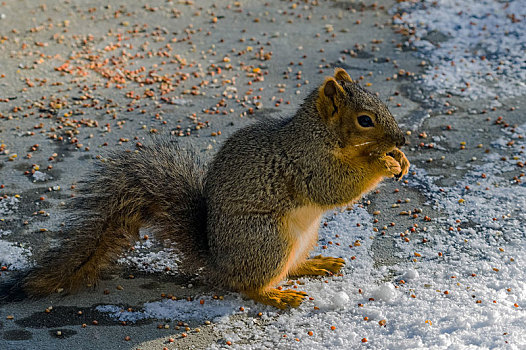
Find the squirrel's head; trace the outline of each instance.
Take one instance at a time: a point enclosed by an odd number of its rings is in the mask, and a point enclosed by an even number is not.
[[[343,68],[336,68],[333,76],[327,77],[318,90],[316,102],[316,107],[319,115],[333,132],[339,136],[341,147],[355,154],[362,154],[381,155],[389,152],[396,147],[402,147],[405,143],[405,136],[385,104],[375,95],[363,88],[352,80],[348,73]]]

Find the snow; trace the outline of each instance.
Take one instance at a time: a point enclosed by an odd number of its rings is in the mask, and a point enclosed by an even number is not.
[[[48,178],[49,178],[47,174],[39,171],[35,171],[32,176],[34,180],[33,180],[34,182],[43,181],[41,182],[48,180]]]
[[[223,318],[227,321],[229,316],[236,312],[233,308],[233,304],[243,302],[239,296],[230,296],[224,300],[215,299],[209,296],[198,296],[193,303],[186,300],[176,300],[168,299],[157,302],[144,303],[142,311],[129,311],[113,305],[103,305],[96,307],[97,311],[109,313],[109,315],[122,321],[133,322],[143,319],[150,318],[165,320],[190,320],[194,319],[203,320],[217,319],[220,323]],[[204,304],[199,303],[204,299]]]
[[[11,270],[21,270],[25,269],[31,265],[29,261],[32,252],[28,249],[20,246],[15,243],[8,242],[0,239],[0,266],[5,266]]]
[[[31,251],[17,244],[0,239],[0,266],[4,266],[11,270],[18,270],[25,269],[31,265],[28,258],[31,256]],[[18,207],[19,199],[13,196],[1,197],[0,204],[0,219],[5,220],[6,217],[9,217],[16,213]],[[0,238],[9,236],[12,232],[9,230],[0,229]]]
[[[333,302],[334,307],[339,309],[346,308],[348,305],[349,307],[350,298],[346,292],[342,291],[340,292],[339,292],[334,295]]]
[[[158,248],[155,239],[149,239],[143,242],[137,242],[132,253],[127,254],[125,257],[118,259],[118,263],[124,264],[148,273],[161,272],[167,274],[174,275],[178,273],[178,267],[177,263],[180,262],[178,255],[173,248]],[[155,247],[155,250],[150,248]]]
[[[423,84],[438,93],[446,93],[457,94],[474,100],[497,96],[519,96],[526,93],[526,62],[524,54],[526,47],[526,22],[523,17],[525,13],[523,1],[467,0],[462,1],[448,0],[426,0],[417,2],[402,2],[396,6],[396,11],[404,14],[397,22],[410,29],[416,29],[415,35],[409,38],[408,42],[417,48],[422,58],[430,61]],[[433,39],[437,32],[445,35],[447,41]]]
[[[17,207],[17,203],[19,202],[19,199],[13,196],[6,196],[8,197],[3,197],[0,201],[0,216],[2,217],[7,216],[12,214],[16,211]]]
[[[392,283],[384,283],[372,292],[372,294],[373,298],[377,300],[382,301],[389,303],[393,301],[397,298],[398,293],[395,287]]]

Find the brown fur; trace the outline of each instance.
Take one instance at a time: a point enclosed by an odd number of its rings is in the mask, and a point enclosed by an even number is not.
[[[343,259],[318,256],[307,260],[309,253],[316,243],[320,216],[328,209],[351,203],[373,188],[385,177],[401,176],[408,172],[409,163],[399,148],[406,140],[387,108],[378,98],[355,83],[343,69],[336,69],[334,77],[327,77],[322,85],[307,97],[294,116],[277,120],[266,120],[247,127],[235,133],[226,141],[206,170],[192,156],[167,140],[159,140],[135,153],[115,153],[105,162],[100,164],[93,178],[87,181],[82,194],[74,205],[76,211],[69,229],[70,239],[43,259],[39,267],[23,280],[22,287],[31,295],[46,295],[61,288],[68,292],[96,282],[102,268],[118,257],[122,250],[135,240],[141,227],[151,227],[160,239],[173,242],[186,256],[184,267],[191,269],[204,268],[203,273],[213,285],[241,292],[257,301],[281,308],[299,306],[306,293],[273,288],[286,276],[337,273],[343,264]],[[357,120],[366,114],[375,124],[371,127],[361,126]]]

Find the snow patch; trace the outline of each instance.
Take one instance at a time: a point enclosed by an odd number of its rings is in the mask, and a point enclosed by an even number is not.
[[[152,273],[157,273],[161,272],[167,274],[174,275],[178,273],[178,262],[180,262],[180,258],[173,248],[167,248],[157,247],[155,239],[148,239],[148,240],[136,243],[132,252],[128,253],[125,257],[118,259],[118,263],[124,264],[145,272]]]
[[[0,265],[5,266],[11,270],[22,270],[26,269],[31,266],[29,258],[32,254],[30,250],[26,248],[20,246],[14,243],[0,240]]]
[[[404,14],[394,22],[403,25],[410,31],[414,31],[414,35],[409,37],[408,43],[416,47],[424,59],[431,61],[422,83],[436,92],[444,94],[452,93],[474,100],[497,96],[519,96],[526,93],[526,61],[524,57],[526,46],[526,32],[525,9],[523,1],[467,0],[463,1],[441,0],[424,0],[419,2],[410,1],[402,2],[396,5],[396,11]]]

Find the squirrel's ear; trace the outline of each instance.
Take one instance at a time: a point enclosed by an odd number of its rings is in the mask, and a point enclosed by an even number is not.
[[[352,82],[352,79],[348,73],[342,68],[336,68],[334,72],[334,77],[336,80],[343,81]]]
[[[337,95],[345,94],[344,90],[341,85],[339,85],[337,81],[333,78],[331,77],[327,77],[324,82],[322,86],[321,92],[327,97],[330,99],[334,99]]]
[[[322,85],[319,90],[318,96],[317,103],[316,103],[318,111],[324,118],[329,119],[335,115],[338,111],[343,99],[345,95],[345,92],[341,85],[332,77],[327,77]]]

